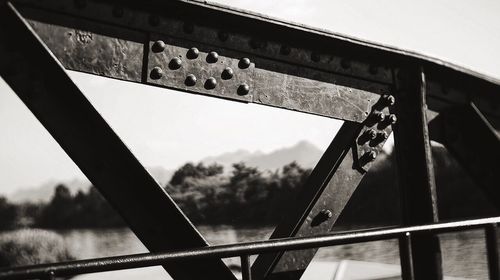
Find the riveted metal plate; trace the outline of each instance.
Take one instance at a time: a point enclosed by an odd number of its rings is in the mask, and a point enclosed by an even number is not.
[[[157,35],[152,35],[149,45],[148,66],[148,83],[198,93],[219,97],[243,101],[247,102],[251,102],[254,89],[254,82],[253,75],[255,64],[251,62],[247,67],[240,67],[240,60],[244,58],[233,52],[203,44]],[[155,50],[154,46],[155,42],[163,42],[162,51]],[[197,48],[197,53],[196,58],[188,54],[191,48]],[[155,67],[161,69],[161,77],[155,77],[154,70]],[[248,86],[249,92],[242,92],[239,88],[244,85]],[[232,73],[231,77],[224,76],[224,71],[230,69]],[[214,53],[216,53],[217,59],[213,58]],[[192,75],[190,81],[187,75]]]

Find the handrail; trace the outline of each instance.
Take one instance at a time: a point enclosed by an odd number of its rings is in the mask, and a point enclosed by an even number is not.
[[[223,245],[172,252],[135,254],[75,261],[0,269],[0,279],[18,279],[45,278],[49,276],[67,276],[71,275],[89,273],[154,266],[184,260],[206,258],[225,258],[239,256],[243,259],[250,255],[271,252],[330,246],[406,237],[413,235],[420,235],[433,234],[488,227],[500,223],[500,217],[485,218],[405,227],[394,227],[342,233],[334,233],[312,237],[276,239],[272,240]]]

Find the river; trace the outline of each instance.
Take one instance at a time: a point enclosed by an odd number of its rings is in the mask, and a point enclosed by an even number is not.
[[[486,251],[483,231],[478,230],[464,232],[445,234],[440,235],[443,258],[443,268],[445,276],[461,277],[469,279],[488,279]],[[129,229],[123,228],[121,229],[108,229],[68,230],[59,232],[64,238],[71,252],[79,259],[148,252],[142,244]],[[315,258],[318,261],[329,261],[338,262],[342,260],[352,260],[388,264],[394,266],[399,264],[397,240],[388,240],[338,246],[320,249]],[[209,243],[215,245],[267,239],[273,230],[269,227],[251,228],[237,228],[229,226],[200,226],[199,229]],[[160,279],[166,275],[160,267],[155,268],[131,270],[128,275],[133,276],[129,279],[136,279],[144,275],[148,275],[148,279]],[[100,279],[110,279],[115,278],[112,273],[101,275]],[[229,264],[239,264],[238,259],[226,259],[225,262]],[[93,279],[85,277],[81,279]]]

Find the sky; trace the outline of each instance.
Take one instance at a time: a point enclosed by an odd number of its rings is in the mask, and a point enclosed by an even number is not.
[[[74,81],[132,151],[145,166],[161,166],[172,170],[187,161],[194,161],[210,156],[241,149],[268,152],[306,139],[324,150],[342,123],[336,120],[257,105],[231,102],[130,83],[73,72],[69,72]],[[486,0],[467,1],[447,0],[400,1],[380,0],[352,0],[348,1],[328,0],[273,1],[261,0],[220,0],[216,2],[324,29],[349,36],[415,51],[443,59],[500,79],[500,60],[497,55],[500,45],[500,1]],[[85,177],[75,165],[4,82],[0,78],[0,195],[14,192],[18,189],[40,185],[53,179],[66,180]]]

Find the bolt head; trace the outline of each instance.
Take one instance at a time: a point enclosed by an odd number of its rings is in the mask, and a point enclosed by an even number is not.
[[[286,45],[282,45],[280,49],[280,54],[285,55],[289,55],[291,53],[291,49],[290,47]]]
[[[238,64],[239,68],[244,69],[248,68],[248,66],[249,68],[251,63],[249,58],[242,58],[239,62]]]
[[[227,40],[229,36],[228,37],[228,33],[224,32],[219,32],[218,35],[219,40],[223,42],[227,41]]]
[[[373,120],[377,122],[383,122],[385,119],[385,115],[381,112],[374,112],[372,116],[373,116]]]
[[[366,160],[371,161],[375,160],[377,156],[377,152],[373,151],[370,151],[368,152],[363,155],[366,159]]]
[[[369,129],[365,131],[365,133],[368,139],[370,140],[374,140],[377,136],[377,132],[373,129]]]
[[[163,52],[166,46],[166,45],[163,40],[159,40],[154,42],[151,48],[153,52],[158,53]]]
[[[188,59],[194,59],[198,58],[199,54],[199,50],[195,47],[193,47],[189,49],[186,55]]]
[[[218,57],[219,57],[218,53],[214,51],[211,51],[207,56],[206,61],[209,63],[214,63],[218,61]]]
[[[247,95],[249,93],[250,89],[249,85],[245,83],[244,83],[240,85],[237,90],[237,94],[241,96]]]
[[[376,138],[380,140],[380,142],[384,141],[388,139],[388,135],[385,131],[381,131],[376,134]]]
[[[217,83],[216,79],[212,77],[210,77],[206,80],[205,84],[205,88],[208,89],[214,89],[216,87]]]
[[[192,74],[190,74],[186,77],[185,84],[185,85],[190,86],[194,86],[196,84],[197,80],[196,76]]]
[[[387,106],[393,106],[395,103],[395,97],[391,95],[384,95],[383,98],[384,104]]]
[[[151,72],[150,74],[150,78],[156,80],[160,79],[163,75],[163,70],[159,67],[154,67]]]
[[[397,122],[397,118],[396,115],[392,114],[391,113],[388,117],[388,122],[392,125],[396,123]]]
[[[314,51],[311,55],[311,60],[314,62],[319,62],[320,60],[320,54],[319,54],[315,52]]]
[[[169,68],[172,70],[176,70],[180,68],[182,65],[182,61],[179,57],[176,57],[172,58],[169,64]]]
[[[234,72],[231,67],[226,67],[223,71],[221,76],[222,78],[222,79],[226,80],[230,79],[234,76]]]
[[[324,209],[320,211],[320,214],[325,216],[328,220],[329,219],[333,217],[333,213],[329,210],[328,209]]]

